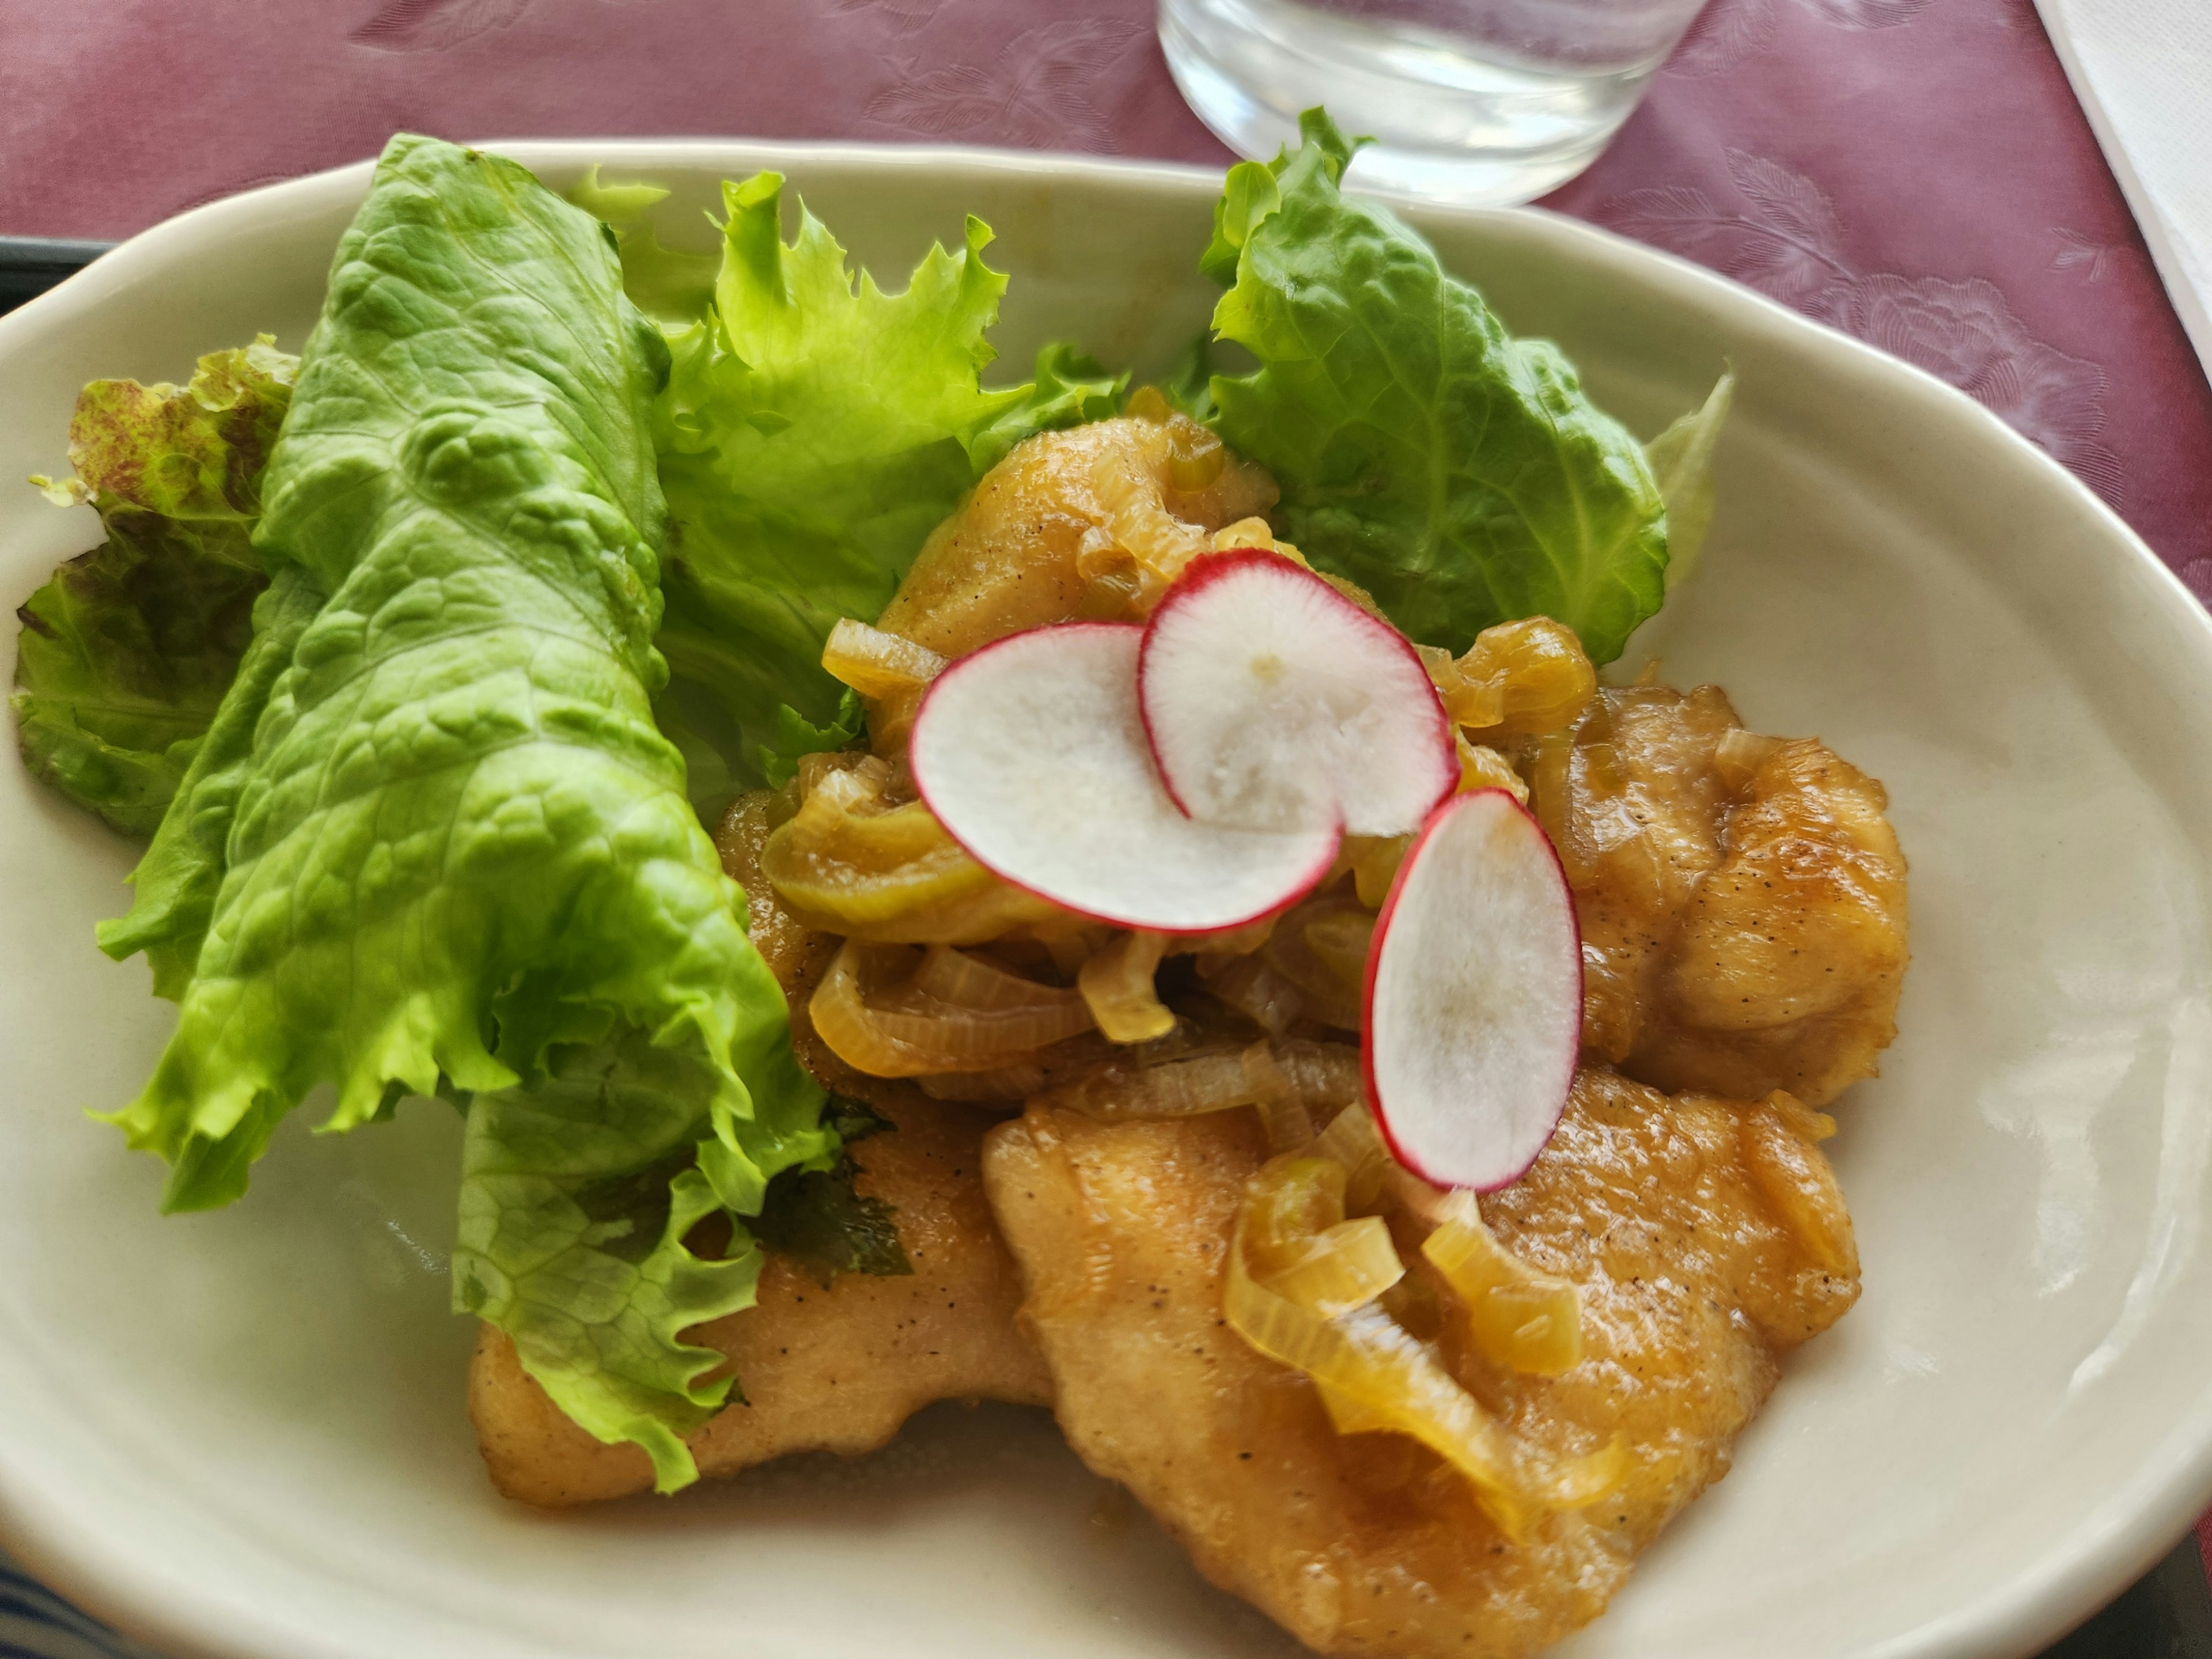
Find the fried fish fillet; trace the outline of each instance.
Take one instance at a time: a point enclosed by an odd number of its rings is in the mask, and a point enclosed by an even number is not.
[[[1512,1375],[1455,1349],[1449,1326],[1439,1334],[1441,1355],[1480,1401],[1528,1443],[1562,1456],[1589,1452],[1619,1435],[1632,1458],[1626,1485],[1589,1510],[1550,1516],[1524,1545],[1508,1541],[1435,1455],[1403,1437],[1336,1433],[1310,1382],[1249,1348],[1223,1321],[1224,1273],[1239,1200],[1267,1149],[1250,1114],[1116,1124],[1039,1108],[991,1133],[984,1167],[992,1204],[1028,1287],[1022,1316],[1051,1366],[1058,1417],[1072,1445],[1095,1471],[1123,1482],[1185,1546],[1209,1580],[1246,1597],[1322,1654],[1411,1659],[1517,1659],[1595,1618],[1665,1522],[1727,1469],[1731,1443],[1774,1386],[1780,1354],[1833,1322],[1856,1298],[1859,1276],[1849,1219],[1802,1108],[1667,1096],[1602,1070],[1581,1074],[1559,1134],[1527,1177],[1482,1203],[1492,1231],[1528,1262],[1581,1286],[1585,1357],[1558,1378]]]
[[[1814,739],[1779,740],[1744,732],[1721,689],[1706,684],[1685,695],[1658,685],[1600,692],[1549,775],[1540,766],[1536,800],[1571,881],[1584,945],[1584,1055],[1657,1086],[1759,1099],[1780,1088],[1817,1107],[1875,1070],[1878,1054],[1895,1036],[1894,1014],[1909,955],[1905,860],[1886,817],[1883,787]]]
[[[890,1204],[912,1276],[840,1275],[826,1291],[799,1264],[770,1252],[760,1276],[757,1306],[699,1328],[692,1338],[727,1355],[744,1394],[689,1442],[703,1475],[726,1476],[788,1453],[817,1449],[858,1455],[886,1444],[912,1413],[941,1398],[986,1399],[1048,1406],[1051,1385],[1040,1358],[1014,1326],[1019,1280],[993,1224],[981,1183],[981,1137],[998,1115],[981,1108],[929,1100],[910,1085],[856,1078],[840,1070],[839,1080],[894,1126],[853,1145],[857,1192]],[[471,1367],[468,1403],[493,1482],[505,1496],[549,1507],[588,1503],[650,1489],[652,1469],[640,1448],[602,1443],[565,1417],[522,1368],[509,1340],[486,1325]],[[747,890],[754,943],[794,1001],[794,1036],[817,1071],[833,1066],[805,1024],[805,994],[829,945],[783,913],[757,870],[757,850],[767,829],[763,797],[742,801],[718,838],[727,872]]]
[[[689,1442],[702,1474],[723,1477],[788,1453],[817,1449],[858,1455],[885,1445],[915,1410],[942,1398],[988,1399],[1049,1405],[1050,1382],[1036,1353],[1013,1327],[1019,1286],[1012,1262],[997,1240],[978,1181],[978,1141],[990,1118],[973,1108],[927,1101],[916,1094],[895,1109],[896,1129],[858,1141],[851,1153],[863,1171],[856,1189],[891,1204],[913,1276],[840,1275],[826,1291],[799,1264],[771,1253],[761,1273],[757,1306],[699,1328],[693,1338],[728,1355],[748,1402],[730,1405]],[[604,1444],[567,1419],[523,1370],[505,1334],[484,1327],[471,1372],[468,1402],[493,1482],[505,1496],[546,1507],[580,1504],[651,1489],[652,1469],[637,1446]]]

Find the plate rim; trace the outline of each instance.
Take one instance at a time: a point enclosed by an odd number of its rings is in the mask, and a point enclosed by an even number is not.
[[[1932,374],[1682,257],[1547,208],[1468,208],[1373,191],[1415,226],[1498,224],[1530,228],[1547,251],[1614,278],[1643,283],[1730,333],[1752,329],[1785,349],[1794,342],[1887,398],[1904,398],[2007,451],[2087,511],[2103,535],[2081,540],[2081,557],[2106,562],[2122,549],[2164,611],[2179,606],[2212,655],[2212,613],[2114,509],[2071,471],[1966,393]],[[1856,1652],[1853,1659],[1953,1659],[2022,1652],[2071,1628],[2154,1565],[2212,1499],[2212,1394],[2154,1444],[2142,1468],[2081,1517],[2067,1538],[1969,1602]],[[964,145],[682,137],[476,140],[471,147],[507,156],[536,171],[593,163],[642,172],[659,164],[702,170],[815,166],[946,176],[1000,174],[1213,196],[1221,171],[1193,164]],[[301,1632],[256,1611],[252,1632],[214,1595],[172,1595],[154,1574],[99,1550],[57,1495],[15,1480],[9,1432],[0,1429],[0,1547],[70,1601],[119,1632],[182,1659],[300,1659]],[[260,185],[197,205],[132,235],[52,289],[0,318],[0,359],[53,326],[98,308],[171,256],[188,257],[201,238],[246,229],[295,209],[321,210],[348,191],[364,191],[375,163],[371,157]]]

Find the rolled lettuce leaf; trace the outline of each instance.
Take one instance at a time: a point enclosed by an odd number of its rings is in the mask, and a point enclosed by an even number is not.
[[[287,565],[254,604],[251,641],[161,820],[149,850],[128,878],[136,892],[128,915],[100,923],[96,935],[101,949],[119,962],[142,951],[147,954],[157,994],[176,1001],[189,986],[223,879],[228,840],[241,792],[252,774],[255,732],[275,685],[291,665],[301,635],[320,611],[327,597],[317,579],[302,568]]]
[[[1254,374],[1211,378],[1214,425],[1232,448],[1271,469],[1282,489],[1276,526],[1318,567],[1360,584],[1413,639],[1460,651],[1490,624],[1542,613],[1573,627],[1595,661],[1613,660],[1635,625],[1662,604],[1668,553],[1667,515],[1652,469],[1634,436],[1590,403],[1566,358],[1549,342],[1511,338],[1472,287],[1445,274],[1427,244],[1380,206],[1345,198],[1337,185],[1352,149],[1319,110],[1302,117],[1299,150],[1231,169],[1201,268],[1231,285],[1213,314],[1215,336],[1247,347],[1261,364]]]
[[[180,1004],[178,1027],[146,1090],[116,1121],[173,1164],[167,1208],[203,1209],[238,1197],[277,1122],[317,1084],[337,1085],[329,1130],[376,1120],[409,1093],[472,1100],[457,1298],[514,1332],[533,1374],[597,1433],[641,1440],[671,1487],[691,1475],[679,1436],[728,1386],[704,1381],[675,1333],[735,1304],[750,1244],[740,1225],[781,1169],[827,1164],[836,1140],[818,1125],[822,1093],[791,1054],[784,998],[743,931],[741,898],[685,800],[683,760],[653,723],[663,504],[649,440],[649,410],[668,362],[659,335],[622,295],[615,253],[599,226],[509,162],[423,138],[395,138],[337,256],[324,314],[307,345],[290,416],[267,470],[254,550],[275,575],[250,654],[140,872],[137,903],[105,937],[110,950],[148,949]],[[727,1261],[694,1255],[684,1235],[715,1211],[729,1217]]]
[[[20,745],[31,772],[125,834],[151,833],[177,793],[251,639],[252,607],[267,579],[248,544],[262,469],[289,404],[296,362],[264,337],[252,346],[204,356],[185,387],[104,379],[83,388],[70,426],[70,458],[77,475],[61,483],[36,479],[59,504],[93,504],[106,534],[102,545],[67,562],[21,608],[14,704]]]

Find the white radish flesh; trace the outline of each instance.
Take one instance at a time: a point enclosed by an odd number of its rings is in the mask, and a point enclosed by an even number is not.
[[[916,716],[908,757],[916,786],[927,806],[973,858],[1004,878],[1062,907],[1114,925],[1178,934],[1209,933],[1244,924],[1282,908],[1311,889],[1331,868],[1340,837],[1333,821],[1285,833],[1222,827],[1187,818],[1165,793],[1152,760],[1137,705],[1136,666],[1143,631],[1134,624],[1070,623],[1013,635],[956,662],[936,679]]]
[[[1286,831],[1318,823],[1340,823],[1349,833],[1383,836],[1409,833],[1455,787],[1459,771],[1449,720],[1418,653],[1397,630],[1354,605],[1314,573],[1275,553],[1247,549],[1195,559],[1164,597],[1147,623],[1139,671],[1139,699],[1155,758],[1171,797],[1195,820]]]
[[[1534,819],[1502,788],[1458,795],[1432,813],[1407,853],[1378,919],[1367,970],[1363,1046],[1369,1096],[1379,1128],[1400,1164],[1435,1185],[1487,1192],[1518,1179],[1544,1149],[1565,1106],[1578,1060],[1582,1005],[1581,949],[1571,892],[1551,844]]]

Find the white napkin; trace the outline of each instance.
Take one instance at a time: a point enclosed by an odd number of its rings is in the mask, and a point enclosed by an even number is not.
[[[2173,304],[2209,374],[2212,373],[2212,0],[2034,0],[2045,27],[2139,224]]]

